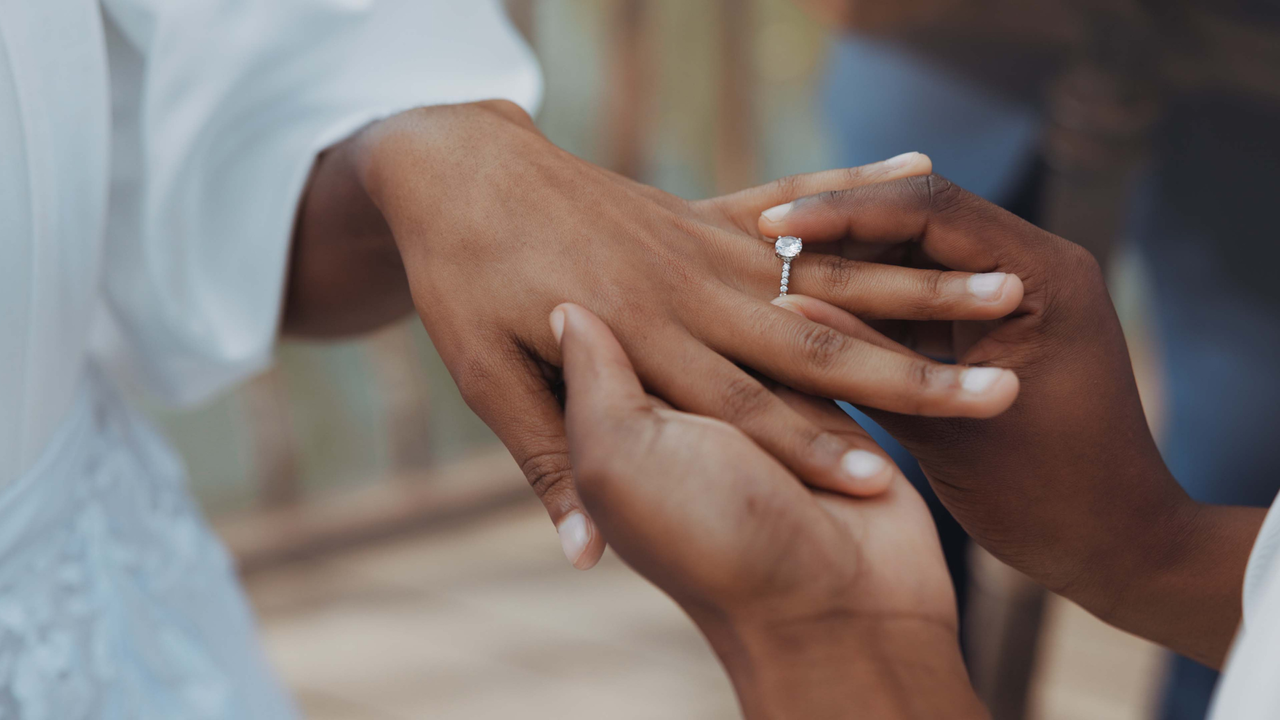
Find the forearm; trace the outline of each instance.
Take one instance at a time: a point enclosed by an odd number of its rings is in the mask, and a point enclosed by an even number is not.
[[[1221,667],[1241,619],[1243,582],[1247,561],[1266,513],[1263,509],[1206,505],[1191,503],[1159,527],[1151,529],[1153,542],[1129,552],[1115,553],[1126,561],[1113,563],[1108,572],[1109,592],[1095,594],[1092,603],[1087,592],[1082,604],[1108,623],[1158,643],[1212,667]]]
[[[946,717],[958,720],[977,720],[989,717],[969,683],[954,630],[939,623],[912,618],[893,618],[752,629],[718,623],[699,623],[732,679],[747,720],[830,720],[846,718],[899,720]]]
[[[299,209],[291,258],[282,332],[305,337],[331,337],[368,332],[408,314],[413,308],[404,269],[389,226],[366,190],[360,176],[358,155],[361,134],[370,130],[366,128],[318,156]]]

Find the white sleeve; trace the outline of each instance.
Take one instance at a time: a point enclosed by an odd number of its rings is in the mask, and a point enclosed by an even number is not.
[[[1243,619],[1216,691],[1211,716],[1214,720],[1273,720],[1280,717],[1280,598],[1280,497],[1267,515],[1249,559],[1244,586]]]
[[[162,399],[175,403],[198,402],[267,365],[277,332],[294,218],[300,194],[317,153],[372,120],[417,106],[506,97],[532,111],[541,96],[541,79],[534,59],[493,0],[102,0],[108,16],[115,128],[111,208],[105,257],[105,289],[109,314],[138,374]]]

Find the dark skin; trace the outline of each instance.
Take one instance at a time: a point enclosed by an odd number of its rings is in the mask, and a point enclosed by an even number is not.
[[[571,480],[569,447],[543,371],[562,362],[569,367],[569,431],[586,505],[603,530],[576,561],[592,563],[607,536],[627,560],[674,596],[703,629],[733,677],[749,717],[841,717],[859,706],[870,717],[981,717],[955,648],[954,609],[930,529],[916,499],[892,470],[861,486],[833,470],[841,451],[868,447],[867,436],[821,402],[694,366],[698,383],[674,383],[666,373],[689,373],[689,357],[737,360],[795,388],[863,403],[916,454],[944,501],[985,548],[1111,622],[1217,666],[1238,624],[1243,567],[1262,518],[1261,511],[1196,505],[1185,496],[1161,463],[1141,413],[1122,337],[1095,263],[1082,251],[930,175],[922,164],[799,178],[715,201],[688,204],[555,154],[517,110],[502,104],[416,111],[370,128],[321,157],[300,212],[285,330],[310,337],[369,330],[416,308],[471,402],[522,461],[555,521],[583,506]],[[965,397],[958,369],[931,364],[875,332],[848,311],[873,319],[991,321],[1013,311],[1009,319],[979,324],[882,326],[898,337],[950,352],[963,362],[1009,369],[1023,377],[1023,395],[1008,413],[1018,382],[992,385],[982,397]],[[798,325],[759,305],[771,295],[778,264],[759,237],[785,233],[829,244],[829,258],[806,255],[797,264],[788,310],[805,318]],[[587,264],[546,260],[576,221],[568,206],[613,244]],[[584,337],[594,352],[564,353],[543,320],[546,308],[577,296],[616,328],[612,334],[583,310],[563,309],[562,338]],[[969,273],[1007,272],[994,298],[968,292]],[[735,427],[643,402],[644,387],[674,406],[735,421]],[[869,249],[912,272],[844,261]],[[811,191],[784,215],[755,219],[762,208]],[[698,341],[688,354],[663,339],[674,329]],[[508,176],[493,170],[530,156],[540,161]],[[626,253],[628,241],[663,259],[655,265]],[[638,437],[649,441],[629,463],[615,460]],[[635,301],[622,306],[600,287],[623,287]],[[901,412],[993,418],[969,421],[908,416]],[[737,389],[728,395],[691,393],[689,386]],[[583,402],[621,386],[601,409]],[[488,280],[475,269],[493,264],[505,271]],[[517,302],[491,302],[502,290],[519,292]],[[857,503],[823,489],[875,498]]]
[[[904,718],[984,719],[987,715],[968,683],[958,646],[955,599],[929,512],[918,494],[900,474],[879,497],[859,500],[808,488],[739,430],[723,422],[674,410],[647,396],[630,360],[605,324],[583,308],[566,303],[553,312],[551,324],[561,340],[567,390],[567,425],[580,494],[618,555],[678,601],[707,638],[730,675],[747,719]],[[832,433],[862,437],[861,428],[831,402],[781,389],[781,400]]]
[[[964,369],[908,356],[853,338],[768,304],[777,293],[781,263],[757,233],[759,212],[791,197],[930,172],[929,159],[915,154],[879,165],[794,178],[713,200],[690,202],[611,174],[550,145],[521,109],[507,102],[416,109],[374,124],[320,156],[299,212],[283,331],[302,337],[332,337],[367,331],[416,310],[466,400],[511,450],[559,529],[583,509],[574,486],[557,389],[560,354],[544,319],[559,302],[575,301],[609,321],[650,392],[681,408],[734,423],[808,484],[853,495],[878,494],[895,474],[882,451],[865,436],[832,434],[768,392],[759,375],[811,392],[901,412],[986,418],[1005,409],[1017,393],[1016,377],[1006,372],[975,390]],[[981,319],[1000,317],[1018,305],[1022,290],[1016,277],[996,275],[975,286],[972,274],[861,263],[832,255],[812,255],[795,262],[791,286],[875,321],[912,321],[920,318]],[[562,533],[567,556],[580,569],[594,565],[605,545],[588,519],[585,533]]]
[[[1018,401],[999,417],[983,420],[916,418],[871,409],[867,410],[916,456],[938,495],[974,539],[999,558],[1114,625],[1167,646],[1211,666],[1220,668],[1239,624],[1244,567],[1266,512],[1261,509],[1205,505],[1191,501],[1165,466],[1144,417],[1123,334],[1098,265],[1086,250],[1036,227],[935,175],[803,198],[778,220],[761,217],[761,231],[795,233],[838,252],[871,246],[914,264],[977,272],[999,271],[1019,275],[1026,289],[1021,304],[1008,318],[991,323],[953,323],[950,353],[961,363],[1005,368],[1017,373],[1023,386]],[[793,311],[856,337],[869,332],[861,321],[822,300],[794,297],[787,302]]]
[[[1265,513],[1259,509],[1206,506],[1191,501],[1167,472],[1146,427],[1120,327],[1096,263],[1088,253],[932,175],[805,198],[760,220],[764,233],[795,232],[840,252],[877,253],[961,270],[1019,272],[1026,286],[1024,301],[1006,320],[978,324],[956,323],[947,341],[931,344],[968,362],[1010,368],[1022,376],[1021,394],[1007,413],[985,420],[944,420],[874,412],[915,453],[943,501],[985,548],[1111,623],[1219,667],[1239,624],[1244,567]],[[704,632],[734,682],[747,718],[980,718],[985,716],[958,659],[954,606],[933,529],[910,487],[897,480],[878,498],[849,499],[809,489],[733,427],[649,402],[625,353],[602,322],[580,307],[565,304],[550,317],[562,341],[568,397],[568,431],[581,494],[609,542],[628,563],[673,597]],[[774,302],[829,327],[909,356],[914,352],[877,334],[854,315],[815,298],[792,296]],[[811,397],[780,389],[779,397],[837,433],[848,431],[848,417]]]

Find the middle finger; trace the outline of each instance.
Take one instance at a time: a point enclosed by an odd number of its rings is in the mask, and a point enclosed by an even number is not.
[[[940,417],[991,417],[1006,410],[1018,393],[1018,380],[1012,372],[996,368],[954,366],[903,353],[872,340],[880,335],[858,322],[857,337],[833,329],[768,303],[745,299],[741,303],[727,305],[736,316],[736,320],[707,323],[700,336],[713,350],[799,391],[900,413]]]

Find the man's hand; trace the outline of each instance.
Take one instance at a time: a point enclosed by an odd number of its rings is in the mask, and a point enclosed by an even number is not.
[[[361,326],[358,308],[386,308],[381,317],[407,306],[401,261],[415,307],[466,400],[510,449],[546,506],[575,565],[589,568],[604,550],[573,488],[558,392],[560,356],[544,318],[560,302],[577,302],[605,318],[635,360],[637,373],[650,392],[681,409],[732,422],[810,485],[861,496],[883,489],[888,459],[872,444],[828,432],[781,400],[741,366],[805,391],[896,411],[951,416],[986,417],[1004,410],[1016,394],[1016,378],[967,376],[964,369],[902,355],[846,336],[768,304],[779,286],[781,263],[755,232],[760,211],[796,194],[844,188],[929,171],[929,161],[916,153],[877,166],[795,178],[716,200],[691,203],[611,174],[549,144],[520,109],[505,102],[420,109],[377,123],[321,159],[300,219],[287,330],[323,334],[328,317],[346,317],[339,331]],[[803,255],[795,262],[791,281],[819,297],[842,298],[845,306],[871,318],[997,318],[1016,307],[1022,292],[1016,279],[862,264],[832,256]],[[367,190],[365,213],[342,214]]]
[[[955,602],[931,518],[920,497],[894,468],[887,491],[873,499],[853,499],[810,489],[739,430],[724,422],[671,410],[647,396],[627,356],[603,322],[579,306],[565,304],[553,311],[551,325],[561,342],[567,395],[567,430],[579,492],[603,534],[622,558],[679,602],[707,636],[731,674],[748,718],[968,718],[985,716],[967,683],[957,644]],[[871,441],[861,428],[831,402],[783,391],[780,400],[818,427],[860,446]]]
[[[1013,369],[1023,385],[1018,400],[1006,414],[986,420],[912,418],[892,413],[869,411],[916,456],[942,501],[976,540],[1000,558],[1109,621],[1211,664],[1220,663],[1238,624],[1244,567],[1263,514],[1251,510],[1200,506],[1189,499],[1166,469],[1146,424],[1124,339],[1097,262],[1084,249],[1038,228],[934,175],[804,198],[760,217],[761,232],[794,234],[847,251],[858,248],[896,249],[907,263],[982,273],[1003,272],[1020,276],[1025,288],[1019,308],[1006,319],[983,324],[955,323],[945,337],[959,363]],[[821,300],[792,296],[783,302],[806,317],[853,336],[869,332],[856,318]]]

